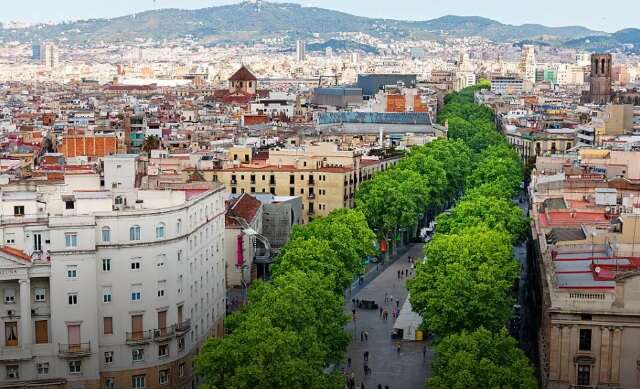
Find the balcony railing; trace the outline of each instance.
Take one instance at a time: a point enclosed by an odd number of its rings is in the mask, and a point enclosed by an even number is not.
[[[145,331],[126,332],[126,344],[137,344],[146,343],[150,342],[153,338],[153,330],[149,330]]]
[[[90,341],[86,343],[70,344],[59,344],[59,355],[63,357],[74,357],[87,356],[91,354],[91,346]]]
[[[571,389],[597,389],[597,386],[593,385],[571,385]]]
[[[181,322],[177,324],[176,325],[175,329],[177,333],[183,333],[188,332],[191,328],[191,319],[187,319],[187,320]]]
[[[153,330],[153,335],[154,341],[163,341],[174,336],[175,335],[175,331],[176,325],[170,326],[165,328],[161,328]]]
[[[316,198],[316,194],[314,193],[309,193],[308,196],[309,199],[314,199]]]

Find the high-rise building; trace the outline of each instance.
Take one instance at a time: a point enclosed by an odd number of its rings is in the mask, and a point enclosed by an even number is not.
[[[524,45],[520,62],[519,67],[523,77],[523,82],[528,82],[532,84],[536,82],[536,68],[537,66],[535,54],[535,47],[531,45]]]
[[[333,57],[333,49],[332,47],[328,47],[325,49],[325,53],[326,57],[330,57],[329,58]]]
[[[296,43],[296,60],[300,62],[304,61],[306,57],[305,50],[305,42],[302,40],[298,40]]]
[[[576,65],[584,67],[589,66],[590,62],[590,54],[585,52],[580,52],[576,53]]]
[[[37,61],[41,61],[41,44],[39,43],[34,43],[32,46],[32,55],[31,59]]]
[[[42,63],[42,65],[49,69],[54,68],[58,66],[58,60],[59,60],[57,47],[51,43],[43,43],[40,48],[40,56]]]
[[[611,91],[612,81],[611,77],[612,69],[612,56],[608,53],[601,53],[591,55],[591,69],[590,78],[589,101],[594,104],[604,105],[611,101]]]

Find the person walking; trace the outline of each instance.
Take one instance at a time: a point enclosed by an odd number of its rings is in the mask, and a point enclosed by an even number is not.
[[[364,338],[365,342],[368,342],[368,332],[366,331],[364,331]]]
[[[378,384],[377,389],[382,389],[382,384]]]
[[[397,353],[400,354],[401,348],[401,344],[399,341],[397,344]]]
[[[369,351],[365,351],[363,355],[364,359],[364,361],[368,361],[369,359]]]
[[[364,382],[362,382],[360,387],[361,389],[365,389],[365,387]]]
[[[360,334],[361,342],[365,341],[364,340],[364,331],[361,331]]]
[[[401,277],[401,272],[400,268],[397,272],[397,278],[400,279]]]
[[[399,308],[399,300],[396,300],[396,308]]]
[[[389,293],[385,292],[384,299],[385,303],[389,302],[388,301],[388,294]]]
[[[351,357],[348,357],[347,362],[348,369],[349,368],[351,368],[351,361],[352,363]]]
[[[379,307],[379,317],[382,318],[383,310],[383,308],[381,307]]]

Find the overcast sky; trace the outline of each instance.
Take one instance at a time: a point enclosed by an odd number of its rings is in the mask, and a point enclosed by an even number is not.
[[[287,0],[299,4],[329,8],[363,16],[421,20],[436,18],[447,14],[482,16],[510,24],[537,23],[553,26],[580,25],[594,29],[612,32],[623,28],[632,27],[640,28],[640,0],[634,0],[564,0],[452,0],[314,0]],[[170,8],[200,8],[239,2],[231,0],[0,0],[1,6],[0,21],[20,21],[35,22],[93,18],[114,17],[151,9]]]

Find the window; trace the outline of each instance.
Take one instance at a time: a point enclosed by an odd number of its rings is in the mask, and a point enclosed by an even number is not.
[[[69,210],[74,209],[75,209],[75,202],[72,200],[69,200],[65,201],[65,209]]]
[[[294,196],[295,194],[295,188],[291,187],[290,190],[290,196]]]
[[[169,370],[161,370],[159,374],[159,384],[161,385],[165,385],[169,384]]]
[[[102,271],[105,272],[110,272],[111,270],[111,259],[102,259]]]
[[[48,334],[48,321],[46,320],[36,320],[35,323],[35,343],[38,344],[45,344],[49,343]]]
[[[140,227],[136,225],[131,227],[130,228],[130,232],[129,230],[130,238],[128,238],[132,241],[136,241],[140,240],[141,233],[140,228]]]
[[[103,303],[111,303],[112,301],[112,291],[111,287],[104,287],[103,290]]]
[[[145,387],[145,376],[143,375],[139,375],[137,376],[133,376],[132,379],[132,389],[144,389]]]
[[[80,374],[81,372],[81,361],[79,360],[71,360],[73,361],[69,361],[68,365],[70,374]]]
[[[114,352],[112,351],[106,351],[104,354],[104,363],[107,364],[112,364],[113,362],[113,358]]]
[[[15,304],[16,300],[16,289],[12,288],[5,288],[4,291],[4,300],[5,304]]]
[[[67,278],[72,279],[76,279],[78,275],[77,265],[69,265],[66,267],[67,271]]]
[[[34,291],[34,301],[37,302],[45,302],[46,300],[46,289],[44,288],[35,288]]]
[[[185,365],[184,363],[180,363],[178,367],[178,376],[180,377],[184,377],[184,369]]]
[[[78,294],[76,293],[69,293],[68,296],[68,304],[71,305],[77,305],[78,303]]]
[[[140,270],[141,266],[140,258],[133,258],[131,261],[130,265],[130,269],[135,271],[136,270]]]
[[[584,351],[590,351],[591,349],[591,340],[592,330],[590,329],[580,329],[579,336],[579,350]],[[587,385],[589,384],[584,384]]]
[[[163,298],[165,295],[166,285],[166,281],[164,280],[160,280],[162,281],[158,281],[157,286],[157,294],[158,298]]]
[[[178,351],[180,352],[184,351],[185,347],[185,338],[183,337],[179,337],[181,338],[177,338],[177,343]]]
[[[158,356],[162,358],[163,357],[167,357],[169,354],[169,345],[167,344],[160,344],[158,350]]]
[[[105,385],[104,389],[115,389],[115,383],[113,378],[106,378],[105,381]]]
[[[141,292],[140,288],[142,288],[138,285],[134,285],[133,287],[132,285],[131,296],[131,300],[135,302],[136,301],[140,301],[141,299]]]
[[[6,368],[6,379],[18,379],[19,377],[19,366],[17,365],[7,365]]]
[[[104,317],[103,320],[103,331],[104,335],[112,335],[113,333],[113,322],[112,317]]]
[[[132,359],[134,362],[139,361],[143,361],[144,359],[144,349],[133,349],[132,352]]]
[[[587,386],[590,385],[590,372],[591,366],[589,365],[578,365],[577,374],[577,385]]]
[[[101,231],[102,239],[103,242],[109,242],[110,240],[110,232],[111,232],[109,227],[103,227]]]
[[[182,229],[182,220],[180,219],[177,220],[176,229],[177,233],[180,234]]]
[[[14,206],[14,216],[24,216],[25,213],[24,206]]]
[[[65,233],[65,246],[68,248],[73,248],[77,247],[77,234],[75,233]]]
[[[165,237],[165,224],[163,223],[161,223],[156,226],[156,239],[161,239]]]
[[[5,322],[5,346],[10,347],[15,347],[18,345],[18,341],[17,322]]]
[[[37,363],[37,374],[40,375],[48,375],[49,373],[49,366],[50,366],[49,362],[43,362],[41,363]]]
[[[9,233],[5,234],[5,242],[7,245],[11,245],[15,244],[15,234],[13,233]]]

